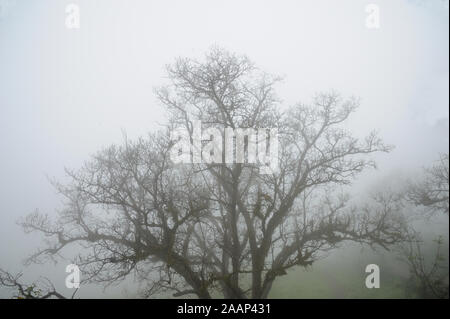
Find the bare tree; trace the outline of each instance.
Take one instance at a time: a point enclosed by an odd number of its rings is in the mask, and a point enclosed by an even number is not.
[[[48,278],[42,278],[38,281],[30,284],[23,283],[20,279],[22,276],[22,272],[15,275],[0,268],[0,286],[15,290],[16,294],[12,298],[23,299],[47,299],[51,298],[62,299],[67,299],[65,296],[58,292],[56,290],[54,286]],[[78,289],[76,289],[70,298],[73,299]]]
[[[72,261],[81,267],[84,282],[97,282],[109,285],[134,274],[146,285],[142,291],[146,297],[162,291],[172,291],[176,297],[192,293],[200,298],[211,298],[213,293],[221,292],[225,298],[267,298],[274,281],[292,267],[311,265],[322,253],[335,248],[346,240],[387,247],[403,239],[403,222],[391,205],[381,200],[376,201],[372,208],[351,206],[347,196],[332,196],[331,191],[342,185],[348,185],[358,173],[375,165],[368,154],[391,150],[373,133],[359,141],[341,126],[360,103],[354,98],[342,99],[335,92],[318,94],[310,105],[298,104],[282,112],[273,88],[279,79],[260,71],[246,58],[215,48],[208,53],[204,61],[181,58],[167,68],[170,83],[155,92],[170,114],[167,130],[136,141],[127,141],[121,146],[112,146],[101,151],[77,171],[67,171],[72,181],[67,185],[54,184],[67,201],[56,222],[38,212],[27,216],[22,222],[25,231],[37,231],[45,235],[47,245],[30,258],[30,262],[57,257],[65,246],[79,243],[84,250]],[[256,163],[216,163],[174,164],[170,159],[171,146],[170,131],[178,127],[186,128],[192,140],[194,121],[201,121],[204,128],[279,128],[278,172],[271,174],[261,174]]]
[[[448,154],[441,154],[439,159],[436,164],[431,167],[424,170],[424,176],[421,181],[411,184],[407,192],[407,199],[417,206],[423,206],[429,209],[431,213],[438,212],[449,213],[449,155]]]
[[[411,281],[417,285],[413,288],[421,298],[449,298],[449,281],[448,254],[442,248],[447,247],[446,251],[448,252],[448,242],[445,247],[445,237],[439,235],[434,241],[437,250],[431,255],[424,248],[425,243],[421,237],[421,234],[412,230],[409,235],[409,240],[401,245],[401,251],[407,264],[409,265]],[[449,158],[448,154],[441,154],[439,160],[430,168],[425,168],[423,177],[419,182],[411,183],[406,192],[406,200],[417,206],[421,206],[426,208],[426,217],[432,216],[439,212],[448,215],[449,211]]]
[[[403,253],[410,268],[409,291],[413,291],[420,298],[432,298],[449,299],[449,283],[448,260],[448,254],[446,255],[444,250],[445,248],[443,236],[440,236],[434,240],[435,250],[431,255],[425,251],[423,242],[420,238],[420,234],[413,234],[409,241],[405,242]]]

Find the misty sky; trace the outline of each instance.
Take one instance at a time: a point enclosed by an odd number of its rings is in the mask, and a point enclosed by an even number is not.
[[[383,1],[334,0],[284,1],[211,1],[162,1],[114,0],[78,1],[0,0],[0,266],[11,271],[24,270],[21,261],[39,245],[41,236],[25,235],[16,223],[19,218],[37,209],[52,216],[60,205],[60,199],[48,181],[47,176],[64,181],[64,167],[77,168],[99,148],[122,140],[124,131],[131,138],[143,135],[164,123],[164,112],[153,94],[154,87],[165,83],[164,66],[179,56],[199,57],[213,45],[218,45],[236,53],[245,54],[264,70],[283,76],[284,80],[278,87],[278,93],[285,106],[299,101],[308,102],[316,91],[333,89],[346,96],[353,95],[361,97],[361,106],[348,125],[359,137],[376,128],[386,142],[397,147],[392,153],[378,156],[379,170],[368,174],[367,181],[395,172],[412,170],[431,163],[441,152],[448,151],[449,58],[449,26],[448,1],[391,0]],[[378,4],[380,9],[380,29],[368,29],[365,25],[366,16],[365,7],[368,3]],[[72,2],[80,6],[80,29],[67,29],[65,7]],[[64,278],[65,262],[45,269],[51,278]]]

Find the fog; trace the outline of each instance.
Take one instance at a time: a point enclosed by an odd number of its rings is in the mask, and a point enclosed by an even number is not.
[[[361,105],[346,127],[357,136],[364,136],[375,128],[385,142],[396,146],[389,154],[376,154],[378,169],[366,171],[354,182],[355,193],[365,193],[379,186],[413,178],[422,167],[431,165],[441,152],[448,152],[449,106],[449,28],[448,1],[363,1],[356,0],[262,1],[150,1],[84,0],[72,1],[80,7],[80,29],[68,29],[65,24],[67,1],[0,1],[0,267],[13,272],[24,271],[24,278],[31,281],[42,275],[48,276],[63,293],[70,292],[64,285],[66,262],[25,267],[22,261],[44,242],[38,234],[26,235],[16,221],[37,209],[54,217],[61,206],[61,199],[49,182],[48,177],[63,182],[67,180],[64,168],[77,168],[95,152],[105,146],[123,141],[124,131],[132,139],[157,130],[166,119],[163,107],[156,100],[153,88],[166,82],[165,66],[178,57],[201,57],[213,44],[247,56],[261,69],[283,77],[277,92],[284,105],[310,101],[316,92],[333,89],[345,96],[355,95],[361,98]],[[342,260],[342,268],[355,267],[356,276],[364,277],[364,265],[388,256],[365,249],[362,254],[358,248],[335,251],[332,258]],[[136,285],[131,278],[122,285],[105,290],[93,285],[80,288],[79,297],[136,297]],[[370,2],[380,7],[380,28],[367,28],[365,7]],[[283,278],[284,282],[320,271],[326,274],[329,264],[325,258],[308,273],[301,270]],[[296,297],[294,292],[283,292],[279,282],[273,296]],[[439,229],[432,223],[426,227],[431,233],[448,232],[448,226]],[[1,289],[0,297],[8,297],[11,292]],[[393,270],[401,267],[393,258]]]

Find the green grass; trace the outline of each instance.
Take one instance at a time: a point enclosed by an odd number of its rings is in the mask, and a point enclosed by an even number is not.
[[[274,284],[269,297],[272,298],[344,298],[367,298],[371,299],[376,298],[407,298],[406,292],[404,288],[404,278],[392,274],[380,265],[380,288],[368,289],[365,285],[365,280],[367,275],[364,271],[366,265],[343,260],[335,260],[329,261],[326,259],[315,263],[312,267],[306,270],[300,267],[290,271],[287,275],[278,278]]]

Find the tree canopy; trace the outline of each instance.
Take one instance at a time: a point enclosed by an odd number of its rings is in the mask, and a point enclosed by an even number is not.
[[[125,140],[124,145],[114,145],[101,150],[78,170],[66,170],[72,182],[63,185],[55,182],[56,187],[65,199],[65,204],[56,221],[37,212],[26,217],[21,223],[26,231],[36,231],[45,235],[46,245],[31,257],[30,261],[42,261],[59,256],[65,247],[77,243],[83,247],[82,252],[72,261],[82,269],[84,282],[115,283],[134,273],[143,285],[143,295],[147,297],[162,291],[171,291],[176,297],[192,293],[200,298],[209,298],[215,293],[220,293],[226,298],[267,298],[274,281],[292,267],[310,265],[325,252],[335,248],[347,240],[386,248],[404,239],[404,224],[390,198],[375,198],[370,207],[350,205],[348,196],[335,193],[339,186],[350,184],[357,174],[376,165],[369,155],[375,152],[388,152],[392,147],[384,144],[375,132],[362,139],[355,138],[343,125],[360,104],[357,98],[343,98],[335,92],[318,93],[310,104],[299,103],[283,109],[274,88],[279,79],[260,70],[246,57],[236,55],[219,48],[213,48],[202,60],[180,58],[167,68],[169,83],[156,90],[156,95],[169,114],[166,128],[134,141]],[[261,174],[256,163],[206,163],[174,164],[169,156],[174,143],[169,133],[180,126],[192,135],[194,121],[200,121],[203,128],[216,128],[222,131],[227,128],[278,128],[278,170],[270,174]],[[211,139],[202,137],[202,144]]]

